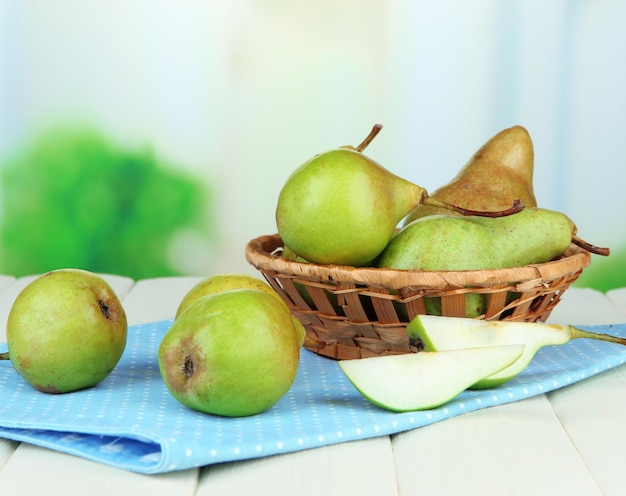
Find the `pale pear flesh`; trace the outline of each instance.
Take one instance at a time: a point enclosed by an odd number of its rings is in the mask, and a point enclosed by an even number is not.
[[[575,338],[586,338],[612,342],[624,345],[626,340],[618,337],[586,331],[567,324],[557,324],[505,321],[489,321],[474,319],[419,315],[406,328],[408,335],[421,341],[426,351],[437,351],[509,345],[516,344],[524,346],[524,351],[517,361],[497,372],[476,382],[471,389],[483,389],[496,387],[507,382],[521,373],[529,364],[539,349],[545,346],[564,344]]]
[[[432,409],[447,403],[481,379],[491,375],[515,362],[522,355],[524,347],[520,344],[466,349],[429,352],[425,351],[400,355],[395,355],[340,361],[339,365],[349,380],[361,394],[373,404],[385,409],[397,412],[415,411]]]

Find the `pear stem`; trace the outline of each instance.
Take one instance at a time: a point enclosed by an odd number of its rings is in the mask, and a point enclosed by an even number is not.
[[[448,209],[454,211],[464,216],[473,216],[490,217],[492,218],[508,216],[522,211],[525,207],[520,199],[514,200],[512,206],[506,209],[498,211],[481,211],[468,209],[447,203],[431,197],[427,197],[422,200],[422,204]]]
[[[381,124],[375,124],[372,129],[368,135],[355,149],[356,151],[361,152],[370,144],[383,127]]]
[[[5,353],[0,353],[0,360],[8,360],[10,359],[9,354],[9,352],[3,352]]]
[[[591,253],[600,255],[604,256],[608,256],[610,253],[610,249],[608,248],[599,247],[587,242],[576,235],[573,235],[572,242],[576,245]]]
[[[569,327],[570,335],[570,339],[585,338],[592,339],[614,343],[626,346],[626,338],[623,338],[607,334],[590,332],[570,325]]]

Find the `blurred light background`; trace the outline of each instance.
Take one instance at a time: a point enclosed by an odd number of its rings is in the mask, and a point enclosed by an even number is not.
[[[31,226],[21,221],[22,232],[42,229],[41,237],[21,237],[16,227],[3,237],[0,272],[40,272],[45,268],[36,261],[49,251],[99,253],[97,261],[77,258],[87,268],[145,277],[168,274],[255,273],[244,259],[244,247],[251,238],[275,232],[274,207],[280,188],[292,170],[315,153],[340,145],[359,143],[376,121],[385,125],[367,153],[393,172],[432,190],[449,180],[483,143],[502,129],[518,124],[527,127],[535,145],[535,190],[540,206],[564,211],[576,222],[581,238],[614,250],[610,258],[595,257],[588,277],[579,283],[602,288],[626,285],[626,138],[626,29],[626,3],[620,0],[509,0],[396,0],[291,2],[286,0],[166,0],[84,1],[0,0],[0,163],[7,172],[0,216],[5,226],[12,196],[26,197],[36,203],[45,194],[44,177],[65,177],[52,164],[87,161],[92,172],[77,180],[68,172],[66,188],[42,208],[47,213]],[[108,219],[107,228],[80,228],[75,214],[55,215],[61,208]],[[103,200],[86,185],[98,181],[109,192],[133,190],[137,195]],[[55,157],[48,166],[32,167],[34,179],[16,173],[43,157]],[[86,140],[100,151],[90,159],[73,150]],[[116,174],[98,175],[118,160],[125,164]],[[159,194],[158,181],[177,184],[170,194]],[[180,213],[159,229],[161,216],[173,209]],[[32,266],[9,263],[35,245],[25,258]],[[73,263],[70,257],[46,260],[48,265]],[[75,231],[75,245],[60,240]],[[135,171],[136,181],[129,186],[124,178]],[[123,246],[115,241],[117,234],[126,236]],[[56,222],[67,229],[45,229]],[[152,252],[154,264],[141,262]],[[108,226],[115,214],[121,224]],[[51,143],[66,143],[54,151]]]

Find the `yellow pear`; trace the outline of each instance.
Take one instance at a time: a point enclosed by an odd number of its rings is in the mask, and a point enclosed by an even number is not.
[[[481,147],[450,182],[431,193],[430,197],[456,206],[478,211],[499,211],[509,208],[517,200],[521,200],[525,207],[535,207],[537,204],[533,189],[534,151],[532,141],[527,130],[521,126],[514,126],[498,133]],[[429,215],[445,213],[449,215],[453,212],[435,206],[420,204],[405,218],[404,225],[407,225],[414,220]]]

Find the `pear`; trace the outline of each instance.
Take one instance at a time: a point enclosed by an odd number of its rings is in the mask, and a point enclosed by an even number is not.
[[[225,273],[208,277],[200,281],[191,288],[185,295],[178,306],[175,317],[176,319],[190,306],[198,300],[206,296],[234,289],[254,289],[263,291],[274,297],[289,310],[289,308],[280,295],[267,283],[257,278],[245,274],[231,273]],[[293,323],[296,329],[301,344],[314,348],[318,348],[323,347],[323,344],[309,336],[300,320],[293,316]]]
[[[468,317],[474,318],[484,314],[488,304],[488,295],[473,293],[469,293],[465,295],[465,316]],[[443,313],[441,297],[424,297],[424,302],[426,313],[429,315],[442,315]]]
[[[292,249],[285,245],[284,245],[281,253],[281,257],[287,260],[288,260],[300,263],[308,263],[308,261],[301,257],[296,254]]]
[[[207,295],[222,292],[227,290],[244,288],[261,290],[277,298],[281,303],[286,304],[277,292],[268,284],[260,279],[245,274],[231,273],[213,275],[203,279],[194,285],[185,295],[179,304],[174,318],[178,318],[182,312],[197,300]]]
[[[605,334],[595,333],[564,324],[553,324],[507,321],[489,321],[473,319],[418,315],[406,328],[408,335],[422,342],[426,351],[438,351],[519,344],[524,346],[524,352],[514,363],[503,369],[478,381],[470,387],[474,389],[481,389],[495,387],[505,383],[523,371],[528,365],[538,350],[544,346],[565,344],[573,339],[584,338],[606,341],[626,345],[626,339]]]
[[[455,206],[430,198],[423,188],[392,173],[376,162],[362,153],[382,126],[376,125],[366,139],[356,148],[348,146],[330,150],[316,155],[297,168],[289,177],[279,193],[275,214],[278,231],[285,245],[297,256],[316,264],[336,264],[356,266],[368,265],[380,254],[394,234],[397,225],[408,213],[420,203],[431,204],[457,210]],[[497,215],[509,214],[508,210]]]
[[[497,211],[507,208],[516,200],[520,200],[527,207],[537,207],[533,186],[534,154],[532,141],[527,130],[521,126],[515,126],[499,132],[478,150],[450,182],[432,192],[431,197],[457,206],[480,211]],[[430,215],[446,213],[452,215],[453,213],[435,206],[419,205],[404,219],[404,226],[416,219]]]
[[[447,403],[480,379],[493,374],[519,359],[524,349],[523,345],[510,345],[442,351],[413,353],[340,361],[339,365],[347,377],[360,393],[372,403],[388,410],[399,412],[432,409]]]
[[[37,390],[48,393],[65,393],[95,386],[109,375],[117,364],[126,346],[127,330],[126,314],[118,298],[106,281],[97,275],[87,271],[76,269],[59,269],[37,277],[22,290],[11,307],[6,326],[8,350],[0,358],[9,359],[15,369]]]
[[[276,209],[276,220],[278,231],[285,244],[297,255],[311,262],[322,264],[339,264],[361,266],[371,262],[384,248],[392,236],[399,221],[421,202],[425,195],[424,189],[393,174],[376,162],[362,153],[364,146],[338,148],[321,153],[308,160],[290,175],[280,192]]]
[[[256,289],[232,289],[203,297],[190,305],[173,323],[160,344],[157,355],[160,373],[171,395],[183,405],[200,412],[229,417],[242,417],[261,413],[276,404],[289,390],[297,374],[301,343],[294,319],[284,304],[267,292]]]
[[[378,267],[400,269],[425,270],[477,270],[524,266],[528,264],[546,262],[563,253],[573,240],[576,227],[566,215],[556,211],[536,207],[528,208],[508,216],[495,218],[476,216],[435,215],[418,219],[403,228],[390,242],[376,263]]]

